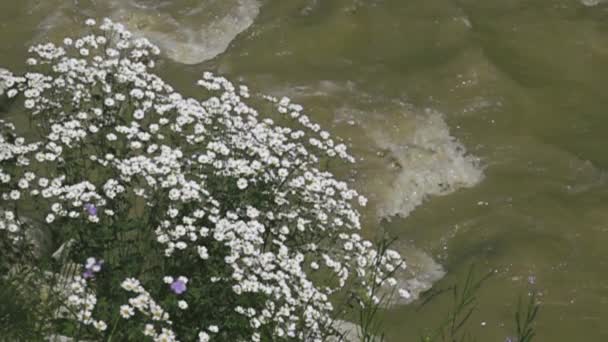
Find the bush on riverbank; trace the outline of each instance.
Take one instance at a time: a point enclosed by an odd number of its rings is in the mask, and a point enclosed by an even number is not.
[[[22,97],[31,129],[26,132],[8,122],[0,120],[0,240],[6,253],[1,262],[17,299],[37,299],[44,311],[23,311],[21,315],[34,326],[27,331],[70,336],[82,340],[191,340],[244,341],[248,340],[321,341],[340,334],[333,321],[344,314],[347,301],[365,309],[380,302],[374,291],[380,285],[394,286],[393,271],[406,266],[398,252],[367,241],[360,234],[359,206],[365,206],[366,199],[324,168],[328,161],[354,163],[344,144],[307,118],[300,106],[286,99],[252,96],[246,86],[235,86],[224,78],[205,73],[199,83],[202,100],[186,98],[152,72],[159,49],[144,38],[135,38],[120,25],[105,19],[101,25],[88,21],[91,33],[77,39],[67,38],[59,45],[50,43],[33,46],[27,63],[31,71],[23,75],[0,74],[8,98]],[[22,269],[30,270],[32,288],[20,288]],[[409,296],[407,289],[395,289],[401,296]],[[54,246],[50,253],[43,247],[48,244]],[[248,103],[259,105],[260,113]]]

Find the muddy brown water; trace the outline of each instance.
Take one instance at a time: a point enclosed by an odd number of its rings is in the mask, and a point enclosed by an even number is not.
[[[410,255],[421,283],[440,266],[447,275],[434,285],[441,287],[462,279],[472,262],[480,272],[494,269],[496,273],[479,292],[479,308],[472,316],[469,328],[479,341],[503,341],[514,332],[513,317],[517,297],[533,287],[540,290],[543,307],[537,324],[539,342],[608,341],[608,185],[606,181],[608,126],[608,4],[601,1],[553,0],[451,0],[300,0],[280,1],[132,0],[128,1],[6,0],[0,2],[0,66],[20,71],[30,43],[78,34],[83,18],[110,16],[160,44],[166,54],[159,71],[186,93],[192,92],[191,85],[204,70],[211,70],[248,84],[252,90],[291,97],[308,108],[309,114],[336,134],[348,140],[360,160],[352,175],[358,187],[372,199],[366,215],[367,230],[383,228],[400,237],[403,254]],[[420,332],[437,325],[451,301],[441,297],[420,311],[415,303],[382,312],[389,342],[415,341]]]

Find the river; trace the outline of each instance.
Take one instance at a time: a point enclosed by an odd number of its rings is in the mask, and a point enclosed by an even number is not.
[[[518,295],[537,288],[543,307],[537,324],[539,342],[608,341],[608,294],[608,154],[603,144],[608,142],[608,3],[601,0],[258,0],[6,0],[0,2],[0,67],[22,71],[28,45],[48,39],[57,40],[78,33],[85,18],[109,16],[160,45],[165,54],[159,72],[184,92],[193,96],[191,84],[207,69],[245,83],[256,92],[287,96],[304,105],[311,117],[348,142],[359,160],[355,168],[343,171],[371,201],[365,215],[366,231],[383,230],[401,239],[397,246],[409,260],[412,272],[406,283],[419,292],[432,286],[443,287],[462,279],[473,262],[480,273],[491,270],[496,273],[479,292],[479,306],[471,318],[469,328],[479,341],[503,341],[514,332],[513,316]],[[420,311],[416,303],[396,306],[383,312],[388,342],[413,341],[422,332],[437,325],[450,303],[449,297],[439,298]]]

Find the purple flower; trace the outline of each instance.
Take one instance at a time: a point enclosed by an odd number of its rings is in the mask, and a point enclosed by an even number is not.
[[[83,273],[83,278],[88,279],[93,277],[94,275],[93,271],[89,269],[88,269],[84,272]]]
[[[84,208],[90,216],[96,216],[97,214],[97,209],[95,205],[90,203],[88,203],[84,205]]]
[[[94,277],[94,274],[100,271],[102,266],[104,262],[103,260],[96,260],[95,258],[91,257],[87,259],[85,266],[85,272],[83,272],[83,276],[86,280],[87,279]]]
[[[171,290],[176,294],[178,294],[178,295],[183,293],[187,290],[186,283],[186,282],[181,279],[176,279],[170,286]]]

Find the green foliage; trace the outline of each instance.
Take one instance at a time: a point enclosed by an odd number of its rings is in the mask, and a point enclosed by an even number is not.
[[[0,278],[0,341],[37,341],[42,340],[47,334],[49,319],[53,311],[53,307],[50,302],[46,300],[44,294],[40,292],[41,284],[44,280],[38,275],[39,270],[27,267],[13,267],[9,274]]]
[[[445,289],[438,290],[434,290],[422,305],[425,305],[433,299],[438,296],[445,293],[451,293],[453,301],[452,307],[447,316],[437,329],[433,335],[421,337],[421,341],[426,342],[433,342],[437,341],[448,342],[456,342],[475,341],[474,337],[465,329],[467,322],[477,307],[477,294],[482,285],[493,274],[490,272],[478,279],[475,279],[474,272],[474,266],[472,265],[469,270],[463,284],[461,285],[457,284]]]
[[[466,330],[466,325],[477,306],[477,294],[484,282],[492,276],[492,271],[475,280],[473,264],[469,270],[462,286],[457,284],[444,289],[432,290],[428,295],[421,305],[422,308],[437,297],[445,293],[451,293],[453,300],[452,309],[448,312],[447,316],[431,335],[425,335],[420,338],[420,342],[457,342],[476,341],[475,337]],[[532,342],[536,334],[534,324],[536,320],[540,309],[540,305],[537,299],[537,293],[534,289],[529,295],[529,299],[525,307],[522,304],[522,297],[518,299],[517,309],[515,313],[515,323],[516,327],[515,338],[508,337],[506,341],[513,342]]]
[[[532,291],[530,295],[526,306],[522,307],[522,298],[518,298],[518,305],[515,317],[517,337],[516,342],[531,342],[536,334],[533,324],[537,317],[540,307],[540,305],[537,300],[537,291]]]
[[[382,287],[375,280],[378,276],[375,270],[380,268],[380,259],[378,259],[374,268],[369,277],[369,281],[373,284],[371,288],[371,293],[359,297],[357,310],[359,314],[358,321],[360,327],[358,333],[361,342],[381,342],[385,341],[385,335],[382,328],[382,321],[378,314],[382,304],[390,302],[394,294],[394,289],[387,293],[382,291]],[[379,255],[385,255],[389,248],[396,240],[384,238],[377,242]],[[393,276],[396,270],[385,274],[382,278],[382,282]]]

